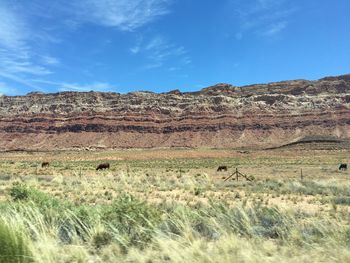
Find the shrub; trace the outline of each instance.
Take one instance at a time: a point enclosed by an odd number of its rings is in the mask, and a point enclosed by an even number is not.
[[[264,207],[260,208],[256,208],[252,211],[255,215],[251,215],[253,223],[253,227],[255,235],[271,238],[280,238],[285,239],[290,233],[290,231],[295,225],[294,219],[287,214],[282,212],[275,207],[270,208],[268,207]]]
[[[76,206],[70,205],[66,207],[66,212],[67,212],[60,222],[58,230],[58,235],[60,239],[63,243],[70,243],[73,241],[73,237],[79,237],[83,242],[87,241],[89,234],[89,229],[96,223],[98,218],[97,214],[97,210],[89,207],[83,206]]]
[[[145,243],[150,241],[156,225],[160,222],[161,216],[159,211],[154,207],[147,204],[128,194],[123,194],[116,199],[111,206],[106,208],[106,210],[102,212],[102,219],[115,229],[121,234],[128,239],[126,243],[129,243],[129,245],[135,245],[143,247]]]
[[[37,190],[29,187],[25,184],[21,183],[15,183],[11,189],[10,190],[10,196],[12,197],[13,201],[22,201],[26,200],[31,201],[36,204],[39,208],[49,208],[56,207],[56,208],[63,204],[62,202],[61,202],[57,199],[47,194]]]
[[[11,189],[10,190],[10,195],[14,201],[25,200],[27,200],[29,197],[30,192],[28,187],[24,184],[20,183],[15,183]]]
[[[0,263],[22,263],[33,262],[30,251],[27,244],[23,234],[19,231],[10,227],[1,220],[0,221]]]
[[[346,205],[350,205],[350,197],[346,196],[337,196],[339,197],[335,197],[333,201],[336,204]]]
[[[111,243],[112,239],[112,234],[104,231],[100,232],[99,232],[92,236],[92,242],[95,248],[99,249]]]
[[[216,219],[227,231],[231,230],[232,232],[241,236],[252,237],[259,237],[286,240],[292,229],[297,227],[294,217],[286,212],[283,212],[276,207],[268,207],[257,205],[249,208],[239,207],[229,208],[228,204],[218,204],[212,203],[211,208],[208,214]]]
[[[204,192],[204,189],[200,187],[195,187],[194,191],[194,195],[198,196],[199,195]]]

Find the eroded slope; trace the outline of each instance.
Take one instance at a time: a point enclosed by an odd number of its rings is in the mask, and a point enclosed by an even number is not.
[[[25,96],[0,96],[0,150],[24,149],[29,150],[85,149],[103,148],[158,147],[255,147],[260,148],[273,147],[293,142],[308,136],[332,136],[344,139],[350,138],[350,75],[325,78],[318,81],[299,80],[241,87],[237,87],[226,84],[221,84],[203,89],[199,92],[185,93],[178,91],[158,94],[149,92],[137,92],[125,94],[92,92],[65,92],[53,94],[32,93]]]

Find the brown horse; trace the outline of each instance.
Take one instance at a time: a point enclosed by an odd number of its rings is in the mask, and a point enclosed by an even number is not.
[[[110,168],[110,164],[108,163],[102,163],[98,165],[96,169],[96,170],[109,169]]]
[[[41,166],[42,168],[47,167],[49,167],[49,162],[42,162]]]
[[[220,171],[227,171],[228,170],[227,166],[219,166],[217,169],[218,173]]]
[[[339,170],[344,171],[348,170],[347,169],[347,164],[340,164],[339,169]]]

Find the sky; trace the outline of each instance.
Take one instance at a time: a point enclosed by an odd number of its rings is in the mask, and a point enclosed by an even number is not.
[[[66,91],[109,91],[121,93],[141,91],[165,92],[176,89],[183,91],[193,91],[219,83],[229,83],[237,86],[286,80],[299,79],[315,80],[326,76],[350,74],[350,0],[160,0],[0,0],[0,94],[11,95],[22,95],[35,91],[50,93]]]

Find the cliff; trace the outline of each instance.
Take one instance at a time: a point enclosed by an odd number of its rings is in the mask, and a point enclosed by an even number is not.
[[[101,149],[116,148],[181,147],[270,148],[292,143],[310,136],[323,136],[348,140],[350,136],[350,75],[328,77],[316,81],[298,80],[238,87],[227,84],[220,84],[194,92],[183,93],[177,90],[168,93],[136,92],[125,94],[93,92],[64,92],[52,94],[30,93],[25,96],[0,96],[0,150],[19,150]]]

